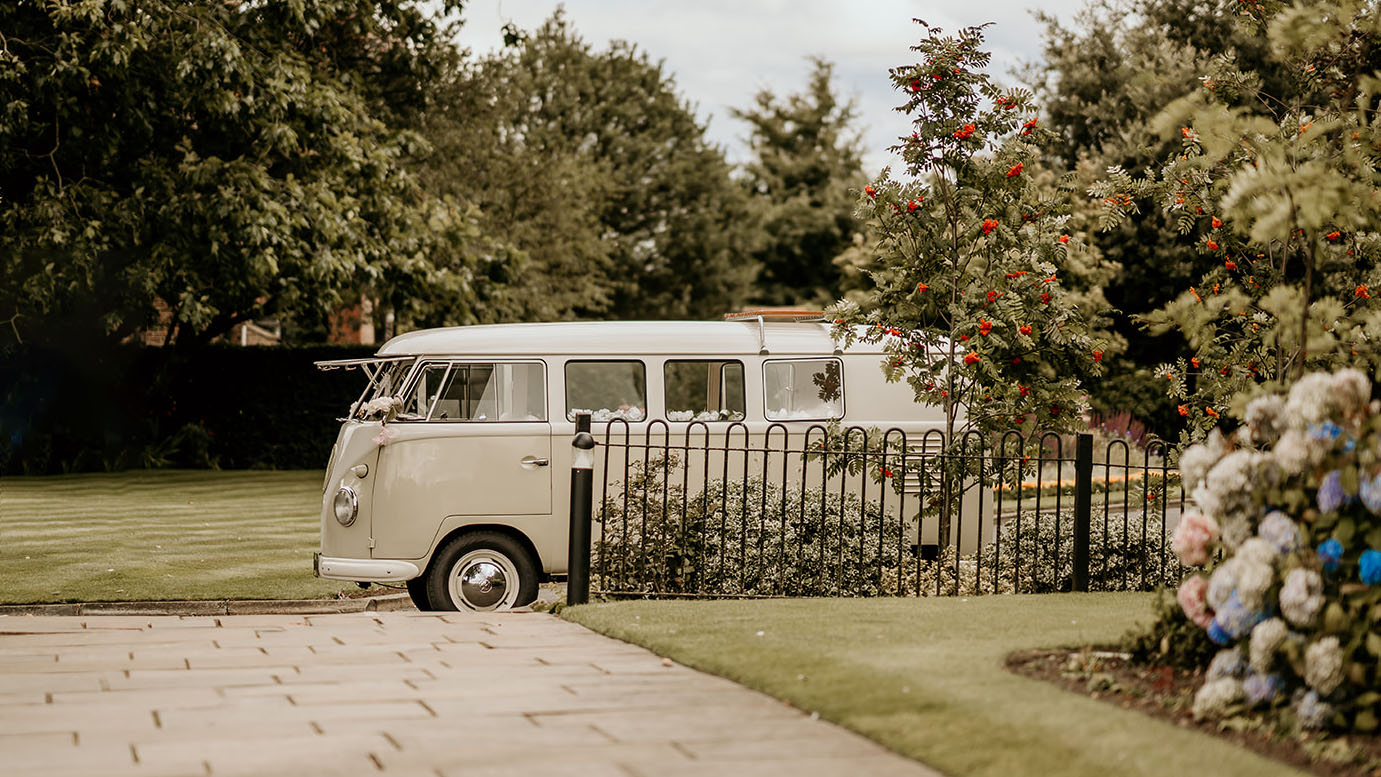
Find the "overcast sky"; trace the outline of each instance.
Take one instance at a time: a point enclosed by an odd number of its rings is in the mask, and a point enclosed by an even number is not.
[[[1038,7],[1068,24],[1085,0],[989,0],[980,3],[973,0],[701,0],[697,2],[650,2],[646,0],[570,0],[563,5],[576,30],[599,49],[615,38],[635,42],[654,60],[663,60],[685,98],[695,103],[713,141],[725,147],[732,162],[744,160],[746,125],[730,116],[728,108],[749,106],[756,92],[765,87],[780,95],[803,90],[810,56],[820,55],[835,63],[838,93],[857,99],[868,173],[894,161],[886,149],[909,130],[905,118],[891,110],[900,103],[887,78],[888,68],[917,61],[909,49],[919,38],[919,27],[909,20],[917,17],[947,30],[992,21],[986,43],[993,56],[992,72],[1003,83],[1016,83],[1009,72],[1021,62],[1040,59],[1040,31],[1030,10]],[[502,46],[500,27],[510,21],[525,30],[538,26],[561,4],[555,0],[468,0],[460,42],[479,55]]]

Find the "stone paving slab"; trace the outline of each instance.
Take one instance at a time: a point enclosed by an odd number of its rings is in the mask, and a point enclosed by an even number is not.
[[[167,615],[0,616],[0,777],[12,775],[353,775],[374,773],[438,777],[531,775],[595,777],[869,775],[873,777],[935,777],[936,772],[777,701],[542,613],[436,614],[399,611],[333,614]]]

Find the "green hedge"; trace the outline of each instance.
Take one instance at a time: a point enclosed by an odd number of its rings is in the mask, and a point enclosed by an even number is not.
[[[45,474],[155,467],[314,469],[324,467],[342,415],[365,386],[359,371],[320,372],[312,365],[315,360],[364,357],[374,352],[372,347],[245,348],[213,346],[190,352],[130,346],[79,355],[52,349],[23,349],[0,355],[0,474]]]

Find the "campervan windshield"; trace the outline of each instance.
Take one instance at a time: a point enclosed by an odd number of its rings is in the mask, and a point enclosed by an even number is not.
[[[414,359],[378,362],[373,365],[364,365],[364,370],[371,380],[360,400],[352,409],[352,417],[360,417],[369,402],[382,397],[398,396],[402,389],[404,381],[412,367]]]

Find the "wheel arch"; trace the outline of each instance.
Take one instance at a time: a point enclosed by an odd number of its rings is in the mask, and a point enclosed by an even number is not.
[[[439,550],[455,539],[468,534],[483,532],[491,532],[505,535],[517,543],[523,550],[529,554],[536,570],[538,582],[546,582],[551,577],[544,570],[542,559],[534,544],[525,533],[511,525],[481,522],[459,526],[439,538],[434,547],[422,576],[426,577],[434,566]]]

